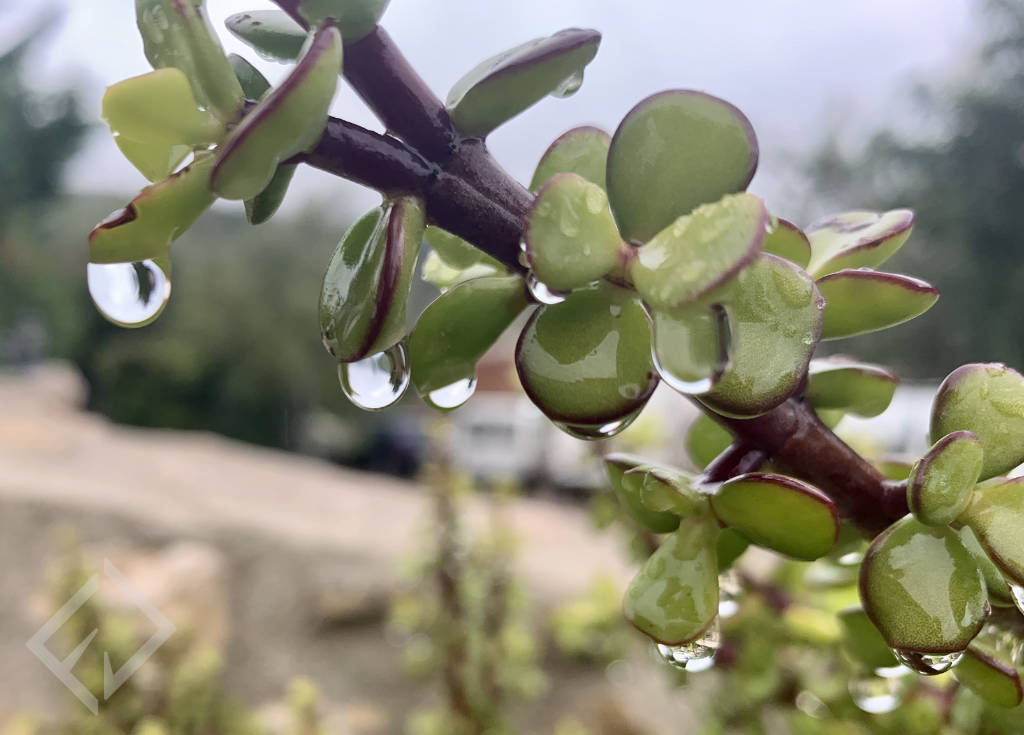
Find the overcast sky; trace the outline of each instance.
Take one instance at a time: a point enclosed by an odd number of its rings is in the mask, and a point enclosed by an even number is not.
[[[652,92],[674,87],[702,89],[727,99],[747,112],[762,144],[760,170],[752,188],[767,197],[776,211],[785,215],[792,208],[773,200],[786,192],[779,175],[789,167],[789,156],[820,140],[825,126],[838,124],[853,131],[884,125],[899,108],[899,95],[910,79],[948,78],[969,41],[971,0],[723,0],[719,2],[670,0],[394,0],[383,22],[417,69],[443,99],[452,83],[481,59],[520,42],[570,26],[597,28],[605,40],[580,92],[565,100],[547,99],[491,135],[490,146],[515,176],[526,180],[547,144],[567,128],[588,122],[611,130],[634,103]],[[97,116],[103,87],[125,77],[149,71],[134,26],[133,0],[66,0],[66,15],[46,46],[35,75],[42,85],[76,80],[90,115]],[[144,183],[118,152],[108,136],[96,135],[70,172],[75,189],[126,192]],[[311,195],[324,201],[351,203],[353,209],[372,205],[373,198],[325,175],[310,172],[289,195],[289,206],[296,209]],[[332,112],[373,128],[377,123],[343,83]],[[216,25],[233,12],[273,6],[266,0],[207,0]],[[224,31],[220,34],[229,50],[245,54],[274,79],[286,68],[260,60]],[[16,13],[0,16],[10,35],[20,25]]]

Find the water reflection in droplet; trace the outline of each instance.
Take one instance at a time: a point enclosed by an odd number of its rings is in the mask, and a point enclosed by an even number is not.
[[[406,391],[410,381],[410,375],[406,351],[404,344],[399,343],[388,350],[356,362],[340,364],[338,369],[339,381],[345,394],[353,404],[365,410],[372,411],[382,410],[396,403]]]
[[[89,293],[98,311],[109,321],[122,327],[139,327],[150,323],[156,319],[166,306],[171,290],[171,280],[167,271],[152,259],[134,263],[100,264],[89,263],[87,267],[87,280]]]
[[[581,70],[564,79],[551,93],[551,97],[561,98],[565,98],[573,95],[580,89],[584,80],[584,75],[582,70]]]
[[[895,656],[899,662],[908,668],[920,674],[929,676],[944,673],[956,666],[962,659],[964,655],[963,651],[950,653],[940,653],[934,654],[896,649],[892,649]]]
[[[547,305],[553,305],[561,303],[565,300],[565,296],[551,290],[531,273],[527,278],[527,286],[531,295],[537,302]]]
[[[714,661],[722,642],[717,618],[710,628],[700,637],[690,642],[673,646],[662,644],[656,644],[656,649],[660,657],[675,668],[692,673],[708,670],[714,665]]]
[[[440,410],[452,410],[462,405],[474,394],[477,383],[475,376],[461,379],[453,383],[428,393],[424,400],[430,405]]]

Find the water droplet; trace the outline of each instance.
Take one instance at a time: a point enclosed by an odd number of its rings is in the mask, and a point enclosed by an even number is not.
[[[828,706],[821,699],[811,692],[807,690],[802,690],[795,697],[794,703],[797,708],[806,714],[817,719],[828,717],[830,713]]]
[[[959,652],[932,654],[913,651],[905,651],[898,649],[893,649],[893,653],[898,661],[908,668],[920,674],[928,676],[944,673],[956,666],[963,658],[964,652]]]
[[[561,213],[559,221],[560,232],[567,238],[574,238],[578,236],[580,231],[579,224],[579,213],[571,207],[567,207]]]
[[[868,674],[852,678],[847,686],[852,699],[858,708],[870,714],[883,714],[891,712],[898,708],[902,701],[903,681],[899,678],[886,678]]]
[[[675,668],[692,673],[696,673],[710,669],[714,664],[714,660],[721,645],[721,638],[717,618],[709,629],[701,636],[693,641],[679,645],[671,646],[663,644],[656,644],[656,650],[661,658]]]
[[[532,296],[537,302],[547,305],[553,305],[561,303],[565,300],[565,296],[551,290],[531,273],[527,279],[527,286]]]
[[[1009,585],[1012,597],[1018,609],[1024,615],[1024,586],[1017,585],[1012,583]]]
[[[400,343],[388,350],[355,362],[340,364],[338,370],[340,384],[345,394],[353,404],[365,410],[372,411],[382,410],[396,403],[407,390],[410,380],[410,373],[405,345]]]
[[[837,560],[838,565],[846,567],[859,566],[863,560],[864,556],[862,552],[858,551],[853,551],[841,555]]]
[[[730,618],[736,614],[740,608],[739,598],[742,594],[743,588],[739,578],[734,570],[729,570],[719,576],[719,600],[718,613],[720,619]]]
[[[585,440],[599,440],[611,438],[625,430],[639,416],[639,410],[621,419],[601,424],[577,424],[565,422],[555,422],[556,426],[575,438]]]
[[[581,69],[565,79],[550,93],[552,97],[561,98],[566,98],[576,93],[580,88],[584,80],[584,75]]]
[[[430,392],[426,396],[425,401],[434,408],[445,411],[455,409],[462,405],[474,394],[477,383],[475,376],[471,376]]]
[[[151,259],[134,263],[100,264],[89,263],[87,267],[87,280],[89,293],[98,311],[109,321],[122,327],[139,327],[150,323],[158,317],[165,307],[171,292],[171,281],[166,270]]]
[[[586,188],[585,201],[588,211],[592,214],[598,214],[602,212],[607,205],[607,198],[602,189],[596,186]]]

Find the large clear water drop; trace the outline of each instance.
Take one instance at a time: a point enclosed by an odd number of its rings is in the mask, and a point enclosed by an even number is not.
[[[900,678],[882,677],[868,674],[851,678],[848,684],[848,690],[856,706],[863,711],[870,714],[884,714],[892,712],[898,708],[902,702],[902,693],[905,685]]]
[[[385,351],[356,362],[340,364],[338,370],[339,381],[345,394],[352,403],[360,408],[370,411],[382,410],[394,404],[403,396],[410,382],[410,373],[405,345],[400,343]]]
[[[561,303],[565,300],[565,296],[551,290],[531,273],[527,276],[527,286],[531,295],[537,302],[547,305],[553,305]]]
[[[584,80],[584,72],[580,70],[565,79],[550,93],[552,97],[559,98],[564,98],[574,95],[581,87]]]
[[[141,327],[154,321],[165,308],[171,292],[171,280],[167,271],[152,259],[133,263],[101,264],[89,263],[87,267],[87,280],[89,293],[97,309],[108,321],[123,327]]]
[[[906,651],[898,649],[893,649],[893,654],[900,663],[910,669],[922,675],[930,676],[945,673],[957,665],[963,659],[964,651],[932,654],[913,651]]]
[[[703,635],[691,642],[673,646],[662,644],[656,644],[656,650],[661,658],[675,668],[692,673],[696,673],[710,669],[714,664],[715,658],[721,645],[721,639],[718,618]]]
[[[566,422],[554,422],[556,426],[574,438],[590,441],[600,440],[612,438],[628,428],[639,415],[639,410],[623,418],[598,424],[581,424]]]
[[[434,408],[445,411],[455,409],[462,405],[474,394],[477,383],[475,376],[471,376],[457,381],[447,386],[429,392],[425,398],[426,402]]]
[[[700,395],[710,391],[730,367],[732,362],[733,338],[728,312],[721,305],[716,305],[705,314],[691,316],[685,319],[653,315],[652,362],[661,379],[671,388],[684,395]]]

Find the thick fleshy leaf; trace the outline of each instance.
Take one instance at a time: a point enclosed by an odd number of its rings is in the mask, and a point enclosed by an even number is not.
[[[682,520],[677,531],[667,538],[647,561],[626,590],[623,606],[626,617],[636,627],[655,641],[669,645],[684,643],[696,638],[709,628],[718,615],[718,567],[716,557],[716,528],[714,522],[705,518],[688,518]]]
[[[634,455],[618,453],[605,456],[605,466],[610,485],[625,510],[644,527],[656,533],[668,533],[678,529],[680,522],[679,516],[671,512],[656,511],[649,508],[641,501],[639,484],[634,482],[624,483],[625,473],[637,467],[648,463],[647,459]]]
[[[264,97],[245,117],[222,146],[212,177],[212,185],[218,194],[229,199],[250,199],[264,191],[271,182],[280,163],[312,147],[321,137],[326,122],[328,108],[335,90],[342,57],[341,36],[334,25],[324,25],[312,38],[302,58],[285,81]]]
[[[255,10],[234,14],[226,19],[225,25],[231,33],[257,51],[260,55],[280,61],[291,61],[298,58],[307,39],[307,32],[282,10]]]
[[[993,606],[1004,607],[1014,607],[1016,603],[1013,596],[1013,592],[999,568],[993,563],[978,540],[976,535],[969,526],[962,526],[959,530],[961,540],[972,556],[983,574],[988,592],[989,601]]]
[[[266,222],[276,213],[282,203],[297,168],[297,164],[281,164],[277,169],[271,181],[265,189],[254,198],[245,200],[244,204],[247,218],[251,224],[256,225]],[[230,54],[229,61],[247,97],[251,99],[259,99],[270,90],[270,83],[262,74],[245,59],[235,54]]]
[[[708,465],[733,443],[733,436],[718,423],[705,414],[700,414],[695,420],[688,431],[685,444],[687,452],[690,458],[698,468],[703,469]]]
[[[329,20],[335,22],[342,33],[346,43],[351,43],[367,35],[375,28],[389,5],[390,0],[280,0],[277,4],[283,8],[293,9],[312,26],[317,26]]]
[[[244,95],[213,29],[208,22],[204,0],[136,0],[136,21],[143,40],[146,57],[154,68],[176,67],[187,76],[198,103],[225,122],[233,123],[241,116]]]
[[[902,275],[874,271],[866,269],[841,270],[821,278],[817,283],[826,304],[822,340],[837,339],[884,329],[904,323],[927,311],[939,298],[938,290],[922,280]]]
[[[809,384],[805,395],[816,410],[836,410],[865,417],[874,417],[884,412],[891,402],[899,380],[894,374],[878,366],[835,359],[812,360],[809,370]]]
[[[763,251],[789,260],[802,268],[806,268],[811,256],[811,250],[809,241],[805,233],[794,224],[786,220],[779,218],[767,234],[764,242]]]
[[[667,465],[656,463],[645,463],[627,470],[623,478],[623,484],[637,494],[645,507],[656,512],[670,512],[680,516],[690,516],[706,514],[708,505],[707,496],[694,489],[697,480],[696,476]]]
[[[536,192],[553,176],[560,173],[574,173],[605,189],[607,157],[611,139],[608,133],[595,127],[584,126],[569,130],[553,142],[543,155],[535,171],[530,187],[531,191]]]
[[[199,109],[186,76],[177,68],[165,68],[122,81],[108,88],[102,100],[102,114],[123,153],[148,178],[154,181],[166,178],[193,148],[218,141],[225,132],[223,124],[208,112]]]
[[[885,262],[900,248],[910,235],[914,222],[914,214],[908,210],[894,210],[883,213],[856,211],[831,216],[814,223],[805,230],[810,241],[812,256],[806,270],[817,278],[840,270],[865,267],[874,268]]]
[[[917,518],[925,524],[937,526],[947,525],[955,520],[965,509],[982,469],[984,453],[980,440],[972,432],[960,430],[950,433],[939,440],[915,465],[908,479],[907,488],[908,506]]]
[[[527,257],[534,275],[549,288],[558,291],[568,291],[601,278],[618,265],[622,259],[624,244],[620,238],[603,189],[576,174],[566,173],[551,178],[539,191],[527,215],[524,236]]]
[[[694,301],[731,278],[755,257],[763,245],[768,215],[763,202],[755,196],[743,193],[724,197],[715,203],[703,205],[659,232],[646,244],[639,248],[628,266],[628,272],[637,290],[652,307],[665,309],[677,307]]]
[[[729,480],[710,498],[711,506],[719,520],[725,525],[740,532],[756,544],[796,559],[813,560],[826,555],[835,544],[839,531],[839,519],[834,503],[817,488],[789,477],[766,473],[748,473]]]
[[[980,439],[984,449],[984,461],[981,474],[982,479],[1006,473],[1024,461],[1024,376],[1001,363],[973,363],[956,368],[940,385],[932,408],[931,425],[931,441],[958,430],[970,431]]]
[[[811,278],[795,265],[776,256],[761,254],[750,266],[742,270],[732,282],[708,295],[701,303],[722,303],[728,313],[731,332],[730,366],[710,391],[700,397],[702,401],[718,412],[735,416],[753,416],[767,412],[791,396],[800,387],[819,335],[824,304]]]
[[[172,242],[187,230],[215,200],[208,183],[215,159],[211,154],[199,154],[193,163],[164,181],[146,187],[122,210],[116,212],[94,228],[89,237],[89,258],[91,263],[99,264],[143,261],[167,256]]]
[[[447,265],[458,270],[463,270],[478,264],[484,264],[497,269],[503,268],[500,263],[482,251],[461,238],[438,227],[431,226],[426,229],[425,238],[427,243]]]
[[[1024,478],[995,478],[977,486],[964,513],[958,518],[958,522],[968,526],[973,532],[988,556],[1009,580],[1017,586],[1024,586]]]
[[[341,362],[352,362],[384,351],[402,339],[406,329],[406,305],[418,252],[425,227],[424,202],[412,197],[406,197],[385,203],[358,220],[342,238],[325,274],[319,306],[319,316],[323,343],[328,352]]]
[[[422,275],[423,280],[431,284],[443,292],[472,279],[499,275],[505,272],[504,268],[483,263],[478,263],[462,269],[453,267],[446,262],[437,252],[432,250],[427,255],[423,262]]]
[[[727,571],[742,555],[751,544],[748,539],[733,529],[726,528],[719,532],[716,544],[719,572]]]
[[[957,534],[952,529],[927,527],[909,515],[890,527],[873,541],[861,566],[859,583],[861,600],[872,621],[892,648],[918,654],[941,654],[963,651],[980,629],[988,612],[988,607],[983,576]]]
[[[596,55],[602,37],[595,30],[567,29],[545,38],[535,39],[487,59],[469,72],[453,86],[446,103],[453,121],[460,132],[469,137],[485,137],[494,129],[550,94],[565,96],[577,90],[582,82],[584,69]]]
[[[563,303],[539,307],[524,328],[516,348],[516,364],[521,383],[533,402],[552,420],[561,424],[598,427],[630,419],[643,407],[656,387],[658,380],[651,361],[650,348],[650,331],[646,314],[632,292],[604,281],[572,292]]]
[[[895,667],[898,663],[890,648],[861,605],[856,605],[841,610],[838,614],[838,619],[842,628],[842,639],[845,650],[857,661],[872,669]]]
[[[990,703],[1003,708],[1014,708],[1024,702],[1024,689],[1019,671],[1011,653],[999,650],[985,641],[977,639],[968,647],[964,657],[954,670],[954,675],[957,680]]]
[[[727,194],[743,191],[754,175],[758,156],[757,140],[750,122],[737,108],[721,99],[696,91],[674,90],[660,93],[643,100],[626,115],[613,137],[608,156],[607,183],[612,208],[624,239],[644,243],[679,218],[702,204],[716,202]]]
[[[914,460],[903,455],[896,454],[884,456],[880,459],[871,462],[886,478],[898,481],[902,481],[907,479],[913,467]]]
[[[410,336],[408,350],[413,384],[422,397],[429,397],[430,393],[467,379],[475,379],[476,363],[497,340],[509,325],[530,303],[524,282],[519,276],[503,276],[470,280],[441,295],[424,310]]]
[[[719,381],[729,366],[732,334],[727,311],[720,305],[699,304],[666,311],[651,310],[653,334],[653,357],[659,373],[668,385],[684,395],[699,395],[707,392]]]

